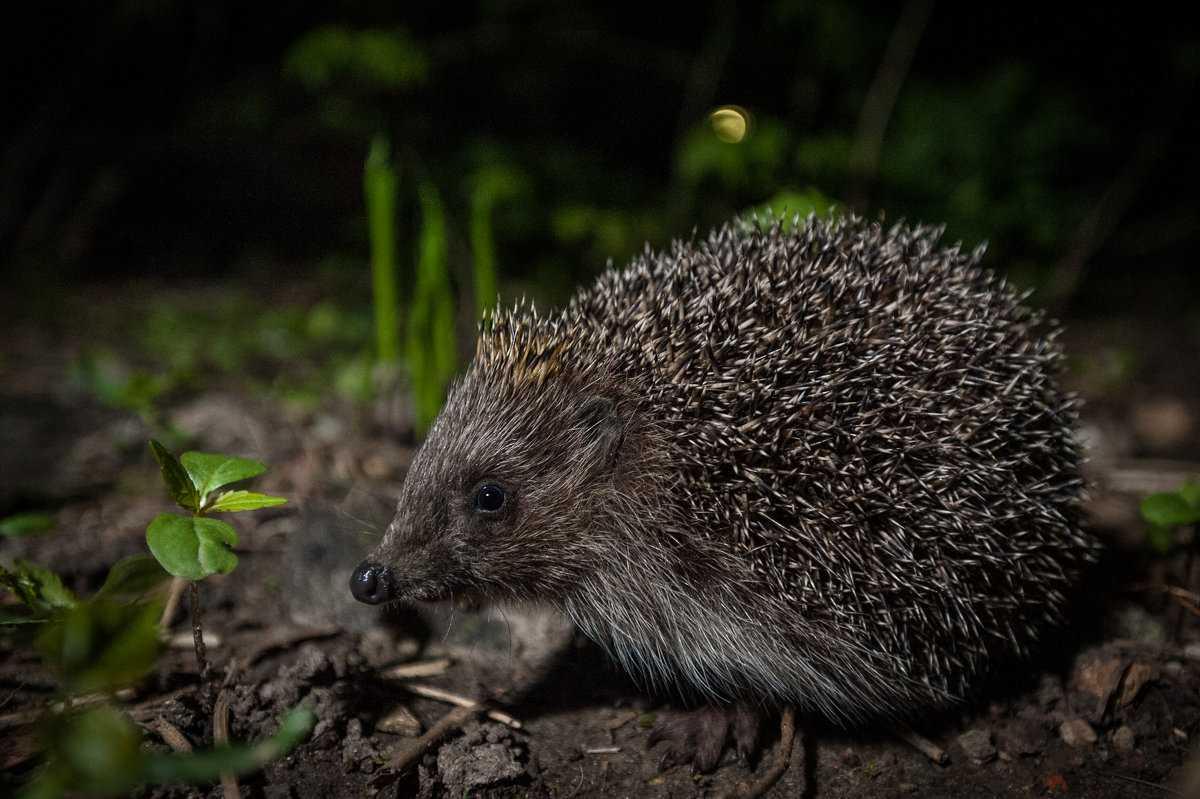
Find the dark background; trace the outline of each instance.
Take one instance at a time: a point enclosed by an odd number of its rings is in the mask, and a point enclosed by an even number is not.
[[[133,276],[297,279],[322,268],[367,271],[361,168],[372,134],[389,135],[401,175],[401,264],[413,249],[416,179],[434,180],[446,203],[456,279],[471,256],[462,238],[473,181],[483,170],[503,165],[516,187],[497,210],[496,239],[502,292],[531,291],[557,301],[611,257],[621,261],[648,240],[657,245],[789,192],[811,192],[872,215],[947,223],[949,238],[991,243],[990,264],[1039,291],[1038,300],[1074,316],[1135,307],[1147,314],[1194,314],[1200,215],[1194,195],[1200,171],[1195,106],[1200,51],[1195,22],[1168,4],[943,3],[778,2],[658,6],[654,4],[487,2],[472,4],[363,2],[266,4],[157,2],[53,3],[3,26],[4,100],[0,160],[0,262],[11,290],[37,293]],[[755,126],[742,144],[721,144],[707,125],[709,111],[727,102],[749,109]],[[895,103],[871,118],[871,87],[895,87]],[[860,155],[881,119],[884,136],[866,165]]]

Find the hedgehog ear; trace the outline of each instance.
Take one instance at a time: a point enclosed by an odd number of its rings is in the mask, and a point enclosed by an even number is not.
[[[595,466],[598,470],[607,470],[615,463],[624,439],[624,426],[617,410],[616,403],[607,397],[594,396],[583,403],[577,414],[579,426],[585,430],[590,442],[590,448],[596,453]]]

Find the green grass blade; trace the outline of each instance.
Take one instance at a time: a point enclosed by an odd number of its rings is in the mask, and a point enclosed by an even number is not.
[[[364,185],[371,253],[371,265],[376,334],[376,357],[382,363],[393,363],[399,358],[399,329],[396,269],[396,232],[395,228],[397,177],[389,157],[387,141],[378,135],[372,142],[364,171]]]

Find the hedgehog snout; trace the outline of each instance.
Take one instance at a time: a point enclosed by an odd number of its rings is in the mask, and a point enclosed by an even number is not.
[[[388,601],[394,597],[396,584],[393,573],[387,566],[371,561],[365,561],[357,567],[350,579],[350,589],[352,594],[358,601],[374,605],[381,604]]]

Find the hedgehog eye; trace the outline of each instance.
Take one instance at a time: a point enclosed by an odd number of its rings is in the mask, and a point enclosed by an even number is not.
[[[474,506],[476,510],[485,513],[496,513],[502,509],[506,501],[506,494],[503,488],[495,484],[488,483],[481,486],[477,489],[474,499]]]

